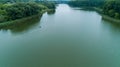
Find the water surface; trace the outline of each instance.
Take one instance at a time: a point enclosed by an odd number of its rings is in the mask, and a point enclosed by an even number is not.
[[[39,21],[35,21],[31,24],[26,24],[18,27],[17,25],[16,27],[9,29],[2,29],[0,32],[0,67],[120,67],[120,25],[111,23],[107,21],[102,20],[102,18],[100,14],[99,14],[95,11],[81,10],[77,10],[74,8],[72,8],[65,4],[61,4],[56,8],[56,12],[53,14],[44,13],[40,20],[40,18],[39,17]],[[34,20],[36,19],[31,19]],[[26,21],[29,22],[31,21]]]

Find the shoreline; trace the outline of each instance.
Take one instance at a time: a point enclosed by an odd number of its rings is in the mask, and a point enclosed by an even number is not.
[[[22,23],[28,20],[29,20],[33,19],[37,17],[41,17],[43,14],[44,13],[48,11],[50,9],[45,9],[47,10],[44,10],[39,13],[38,14],[26,17],[24,17],[20,19],[13,20],[0,23],[0,29],[5,28],[9,28],[10,26],[14,26],[18,24]],[[27,23],[28,23],[30,22],[25,22]]]
[[[115,19],[106,15],[102,15],[102,19],[105,20],[112,22],[119,23],[120,23],[120,20],[119,19]]]
[[[23,18],[14,20],[1,23],[0,24],[0,29],[3,28],[9,28],[10,26],[14,26],[18,24],[23,23],[25,21],[36,18],[36,17],[40,17],[44,14],[38,14],[30,16]],[[27,22],[25,23],[30,23],[28,22]]]
[[[79,10],[90,10],[88,9],[93,10],[97,12],[101,15],[103,20],[109,21],[113,23],[115,22],[116,23],[120,23],[120,19],[116,19],[104,14],[103,13],[102,9],[95,7],[83,7]]]
[[[37,17],[41,17],[44,13],[49,11],[56,10],[54,9],[45,9],[47,10],[43,10],[39,13],[35,15],[30,16],[21,18],[22,19],[10,20],[12,21],[7,21],[0,23],[0,29],[5,28],[7,28],[11,26],[15,26],[16,25],[24,22],[25,21],[33,19]],[[26,23],[27,23],[27,22],[26,21]],[[29,23],[29,22],[28,21],[28,23]]]
[[[109,16],[102,13],[102,9],[94,7],[93,8],[94,10],[101,14],[103,20],[106,20],[111,22],[120,23],[120,19],[116,19]]]

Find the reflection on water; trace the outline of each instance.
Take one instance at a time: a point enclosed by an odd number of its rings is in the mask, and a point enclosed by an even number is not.
[[[3,28],[0,30],[5,31],[9,30],[13,33],[20,33],[25,32],[33,28],[34,27],[38,26],[39,24],[39,22],[41,18],[40,16],[36,16],[30,19],[24,20],[26,21],[20,21],[22,22],[14,25],[9,26],[9,27]]]
[[[42,16],[38,15],[34,17],[33,17],[30,19],[28,19],[24,21],[19,21],[22,23],[20,23],[6,27],[1,29],[3,31],[5,31],[10,30],[12,34],[13,32],[14,34],[17,33],[23,33],[28,32],[26,31],[33,29],[31,28],[37,27],[39,26],[39,29],[40,28],[42,27],[40,26],[39,25],[39,23],[41,19]],[[46,13],[49,15],[51,15],[55,13],[55,10],[50,10]]]

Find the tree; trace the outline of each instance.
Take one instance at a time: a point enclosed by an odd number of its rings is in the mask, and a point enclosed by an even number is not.
[[[108,11],[109,16],[114,17],[115,15],[115,11],[112,9]]]
[[[120,14],[119,13],[115,13],[115,17],[116,19],[120,19]]]

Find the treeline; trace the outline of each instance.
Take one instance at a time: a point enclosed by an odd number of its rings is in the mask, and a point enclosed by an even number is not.
[[[4,4],[0,6],[0,10],[1,22],[4,21],[8,21],[18,19],[29,16],[37,14],[43,10],[44,9],[46,8],[44,6],[40,6],[35,3],[16,3],[14,4]]]
[[[116,19],[120,19],[120,1],[118,0],[72,0],[74,1],[70,1],[68,4],[75,7],[97,7],[98,9],[102,9],[102,13],[107,15]]]
[[[51,9],[55,9],[56,7],[55,8],[55,3],[53,2],[41,1],[43,2],[37,1],[36,2],[36,3],[44,5],[48,8]]]
[[[118,19],[120,19],[120,1],[116,0],[111,0],[113,1],[106,1],[106,2],[103,7],[103,13],[110,16],[111,17]]]
[[[27,2],[29,3],[18,3],[4,4],[0,4],[0,22],[2,22],[14,20],[19,19],[30,16],[35,15],[40,13],[44,10],[55,8],[55,5],[53,5],[48,3],[44,4],[32,3]]]
[[[104,4],[105,1],[103,0],[73,0],[68,3],[68,4],[75,7],[80,7],[78,6],[83,7],[89,7],[87,6],[91,7],[96,6],[98,7]]]

